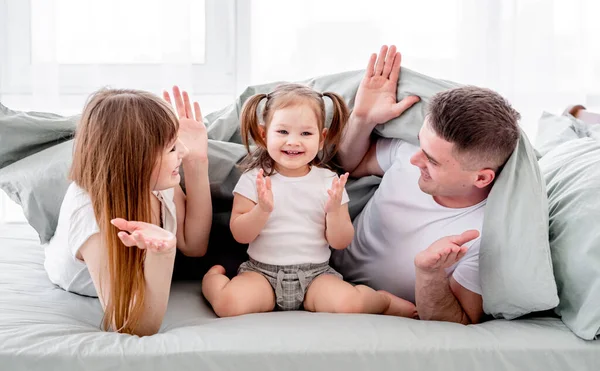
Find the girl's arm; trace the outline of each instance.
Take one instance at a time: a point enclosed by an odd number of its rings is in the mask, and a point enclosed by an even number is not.
[[[230,220],[230,228],[233,236],[236,241],[243,244],[251,243],[260,233],[264,227],[270,215],[270,211],[264,211],[260,206],[249,199],[236,193],[234,197],[231,219]]]
[[[144,310],[133,333],[139,336],[146,336],[156,334],[160,329],[167,307],[170,290],[175,254],[175,236],[157,226],[141,223],[118,221],[116,225],[121,229],[133,231],[131,235],[120,237],[125,245],[123,248],[143,248],[147,249],[144,264],[145,289]],[[79,250],[88,268],[104,311],[109,300],[110,279],[109,275],[107,249],[102,243],[100,234],[95,234],[88,239]],[[162,241],[166,244],[162,247],[146,244],[147,240]],[[135,229],[141,226],[148,229],[135,233]]]
[[[354,230],[348,210],[348,203],[340,206],[337,211],[329,212],[326,215],[326,238],[331,247],[338,250],[343,249],[350,245],[354,236]]]
[[[262,169],[258,171],[255,182],[258,200],[258,204],[249,199],[237,193],[234,194],[234,199],[230,224],[230,228],[234,237],[237,242],[246,244],[252,242],[259,234],[265,226],[274,207],[274,203],[270,176],[264,177],[264,172]]]
[[[325,206],[326,218],[326,238],[331,247],[338,250],[346,248],[351,242],[354,236],[354,230],[349,213],[347,203],[342,205],[342,201],[345,185],[350,173],[345,173],[339,178],[336,177],[333,181],[331,187],[327,192],[329,197]]]

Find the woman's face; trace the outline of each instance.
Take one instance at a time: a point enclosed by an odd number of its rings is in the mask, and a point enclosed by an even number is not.
[[[164,149],[160,155],[151,176],[151,189],[157,191],[172,188],[179,184],[181,179],[179,171],[182,161],[189,151],[179,139],[177,139]]]

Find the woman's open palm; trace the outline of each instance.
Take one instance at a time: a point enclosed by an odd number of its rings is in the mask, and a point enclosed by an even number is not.
[[[174,252],[176,247],[176,238],[174,234],[156,225],[149,223],[133,221],[128,221],[121,218],[116,218],[110,222],[119,229],[118,236],[125,246],[131,247],[136,246],[141,249],[144,249],[156,253],[167,253]]]
[[[187,91],[181,92],[178,86],[173,86],[173,97],[175,102],[176,112],[178,116],[180,125],[179,130],[179,138],[188,149],[192,156],[197,156],[202,159],[206,159],[208,155],[208,139],[206,126],[204,125],[201,111],[198,102],[193,102],[193,111]],[[164,90],[163,95],[164,99],[170,104],[172,104],[171,98],[168,92]]]

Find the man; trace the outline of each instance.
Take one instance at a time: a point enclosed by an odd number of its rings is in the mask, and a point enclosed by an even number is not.
[[[399,140],[370,137],[374,127],[400,115],[418,101],[418,97],[410,96],[396,103],[396,93],[401,61],[401,57],[394,46],[383,46],[378,56],[372,55],[357,94],[353,111],[339,151],[339,159],[343,167],[355,177],[373,175],[382,176],[381,185],[354,222],[356,233],[353,241],[347,249],[333,252],[332,263],[348,281],[365,284],[375,289],[383,290],[415,303],[420,319],[448,321],[466,324],[477,323],[481,320],[483,309],[479,273],[479,244],[486,200],[496,176],[515,148],[519,139],[518,114],[505,99],[491,90],[474,87],[461,87],[439,93],[431,100],[428,113],[419,134],[420,147]]]

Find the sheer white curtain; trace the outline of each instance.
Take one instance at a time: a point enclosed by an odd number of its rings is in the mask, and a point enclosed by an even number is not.
[[[202,101],[206,112],[219,108],[231,100],[235,93],[235,0],[0,0],[0,62],[0,100],[11,108],[50,111],[67,114],[79,112],[90,93],[104,86],[143,89],[158,93],[174,84],[179,84]]]
[[[395,0],[350,1],[338,0],[308,0],[292,3],[273,0],[257,0],[252,3],[251,64],[251,81],[258,84],[267,81],[300,79],[321,74],[364,68],[371,52],[377,52],[381,44],[396,44],[403,55],[404,66],[436,77],[493,88],[507,97],[523,116],[521,124],[532,140],[535,135],[537,119],[543,110],[559,112],[569,103],[580,103],[592,108],[600,109],[600,23],[598,19],[600,4],[597,0],[427,0],[417,1]]]
[[[102,87],[133,88],[148,90],[158,94],[176,84],[188,90],[192,98],[201,102],[204,113],[218,109],[232,101],[236,92],[236,23],[245,18],[237,15],[236,0],[0,0],[0,102],[11,109],[54,112],[62,114],[75,114],[80,112],[89,94]],[[24,218],[19,207],[0,191],[0,222],[21,222]]]

